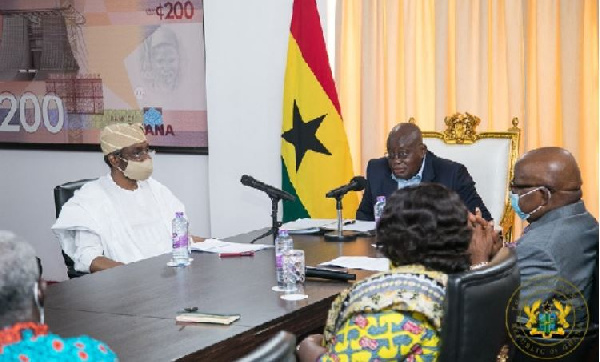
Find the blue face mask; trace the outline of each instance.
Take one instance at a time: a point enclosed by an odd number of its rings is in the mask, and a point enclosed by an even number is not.
[[[522,211],[519,205],[519,200],[523,197],[536,191],[542,188],[545,188],[545,186],[540,186],[525,193],[519,196],[520,195],[510,192],[511,205],[515,212],[519,217],[519,218],[523,220],[527,220],[530,216],[539,210],[543,205],[538,206],[537,208],[533,210],[529,213],[526,213]],[[551,197],[551,193],[549,191],[549,198]]]

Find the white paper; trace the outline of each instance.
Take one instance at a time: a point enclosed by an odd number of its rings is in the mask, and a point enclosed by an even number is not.
[[[291,234],[315,233],[322,229],[331,230],[337,230],[337,219],[320,219],[302,218],[294,221],[288,222],[282,225],[281,228],[287,230]],[[345,225],[353,223],[355,221],[352,219],[345,219],[344,222]],[[345,226],[344,229],[348,229]]]
[[[335,266],[342,267],[350,269],[359,269],[377,271],[388,271],[390,262],[388,258],[373,258],[361,256],[343,256],[332,260],[328,262],[321,263],[320,266]]]
[[[367,221],[355,220],[357,221],[345,222],[343,229],[344,230],[367,233],[366,232],[374,231],[376,227],[375,221]],[[337,230],[337,222],[333,226],[329,226],[323,227],[332,230]]]
[[[227,242],[216,239],[207,239],[203,242],[191,243],[191,250],[208,252],[213,253],[237,253],[251,251],[256,251],[264,249],[273,247],[272,245],[241,243]]]
[[[281,228],[289,231],[304,230],[323,227],[330,224],[334,224],[338,221],[335,219],[320,219],[303,218],[293,221],[282,224]]]

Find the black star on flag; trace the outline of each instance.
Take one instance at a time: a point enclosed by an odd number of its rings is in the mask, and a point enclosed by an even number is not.
[[[298,171],[303,158],[308,150],[327,155],[332,155],[316,136],[316,132],[327,114],[322,115],[307,122],[304,122],[302,118],[298,107],[294,99],[293,112],[293,125],[291,129],[282,134],[282,138],[293,145],[294,145],[296,153],[296,171]]]

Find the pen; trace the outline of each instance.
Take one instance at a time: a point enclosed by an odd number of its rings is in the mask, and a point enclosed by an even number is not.
[[[244,257],[242,256],[254,256],[254,251],[244,251],[246,252],[232,253],[220,253],[219,256],[221,258]]]

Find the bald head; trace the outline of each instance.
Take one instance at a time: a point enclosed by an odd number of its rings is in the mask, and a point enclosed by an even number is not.
[[[513,184],[520,185],[545,186],[549,188],[552,193],[551,201],[549,205],[551,209],[578,201],[581,197],[581,187],[582,183],[580,170],[574,157],[569,151],[559,147],[542,147],[528,152],[521,157],[516,163]]]
[[[410,123],[400,123],[393,127],[388,136],[387,145],[390,150],[390,145],[394,145],[400,142],[407,144],[418,143],[422,143],[422,136],[421,131],[417,125]]]
[[[576,161],[570,152],[560,147],[543,147],[528,152],[521,157],[516,165],[516,169],[523,173],[532,179],[539,180],[541,184],[554,188],[556,190],[575,191],[580,189],[582,183],[580,171]]]

